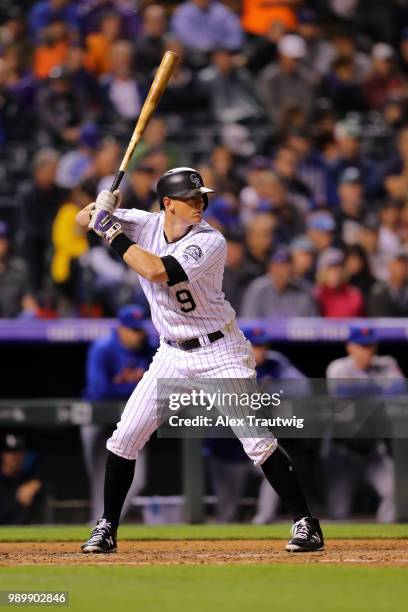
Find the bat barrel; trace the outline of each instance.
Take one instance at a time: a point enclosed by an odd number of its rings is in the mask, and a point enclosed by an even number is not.
[[[133,153],[147,125],[159,102],[177,63],[178,59],[178,55],[168,50],[164,55],[149,91],[138,118],[137,123],[119,169],[116,175],[110,190],[112,192],[118,189]]]

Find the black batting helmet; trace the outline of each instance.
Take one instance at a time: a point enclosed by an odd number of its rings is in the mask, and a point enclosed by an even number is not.
[[[156,189],[160,202],[160,208],[164,210],[163,198],[166,196],[171,197],[192,197],[202,193],[204,204],[204,211],[208,205],[208,193],[213,193],[213,190],[204,186],[202,177],[195,169],[187,167],[178,167],[170,170],[163,174],[158,181]]]

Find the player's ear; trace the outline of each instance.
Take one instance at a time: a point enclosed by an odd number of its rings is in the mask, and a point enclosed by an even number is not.
[[[173,200],[167,196],[166,195],[163,199],[163,203],[165,211],[167,209],[173,212],[174,210]]]

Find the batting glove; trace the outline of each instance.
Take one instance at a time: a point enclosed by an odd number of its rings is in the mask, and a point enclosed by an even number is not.
[[[115,190],[112,194],[109,190],[102,190],[98,195],[95,204],[95,210],[103,210],[109,213],[109,214],[113,214],[116,208],[118,208],[120,203],[121,195],[119,190]]]
[[[88,226],[88,228],[94,231],[99,236],[105,239],[110,244],[115,237],[122,233],[122,225],[117,221],[108,213],[104,210],[95,209],[91,215],[91,220]]]

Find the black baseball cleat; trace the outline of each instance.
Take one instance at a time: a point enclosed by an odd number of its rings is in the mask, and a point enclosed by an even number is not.
[[[291,531],[293,536],[286,546],[286,550],[290,552],[307,552],[324,551],[324,540],[322,531],[318,519],[313,517],[304,517],[293,524]]]
[[[85,553],[113,553],[117,551],[116,534],[112,528],[111,523],[107,522],[106,519],[102,518],[97,523],[92,532],[89,540],[81,546],[82,552]]]

